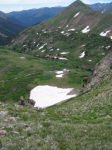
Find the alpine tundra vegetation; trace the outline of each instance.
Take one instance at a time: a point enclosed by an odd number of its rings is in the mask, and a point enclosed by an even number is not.
[[[48,8],[35,9],[6,13],[0,12],[0,93],[0,149],[3,150],[82,150],[112,150],[112,10],[111,3],[103,4],[86,4],[79,0],[77,0],[68,6]],[[27,17],[23,19],[25,15]]]

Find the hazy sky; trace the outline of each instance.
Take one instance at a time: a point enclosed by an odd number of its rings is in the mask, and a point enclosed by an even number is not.
[[[70,4],[76,0],[0,0],[0,10],[5,12],[16,11],[27,9],[36,8],[46,7],[61,6],[66,6]],[[101,2],[102,3],[112,2],[112,0],[82,0],[83,2],[88,4]]]

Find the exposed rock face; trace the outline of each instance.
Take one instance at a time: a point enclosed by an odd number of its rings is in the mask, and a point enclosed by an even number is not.
[[[2,136],[6,135],[7,132],[4,130],[0,129],[0,136]]]
[[[30,100],[29,98],[28,103],[33,106],[35,105],[35,101],[34,100]]]
[[[87,84],[86,89],[88,90],[95,86],[96,86],[102,82],[100,81],[104,81],[103,80],[108,78],[112,78],[112,52],[109,53],[101,60],[99,64],[97,64],[94,72],[92,78],[91,78],[89,83]]]

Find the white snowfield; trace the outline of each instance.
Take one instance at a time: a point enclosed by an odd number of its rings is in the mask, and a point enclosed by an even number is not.
[[[88,26],[86,26],[82,31],[82,33],[88,33],[90,31],[90,27]]]
[[[69,59],[62,57],[57,58],[60,60],[67,60]]]
[[[80,12],[77,12],[74,16],[75,19],[78,15],[79,17]]]
[[[69,54],[69,52],[61,52],[60,54],[64,55]]]
[[[105,47],[107,50],[111,48],[111,46],[109,45]]]
[[[67,73],[71,70],[64,69],[61,71],[57,71],[55,72],[56,74],[57,79],[58,78],[62,78],[65,74],[66,73]]]
[[[61,34],[64,34],[65,32],[66,31],[61,31]]]
[[[62,78],[64,75],[64,71],[57,71],[55,72],[56,74],[57,79],[58,78]]]
[[[72,93],[73,88],[69,88],[65,89],[51,86],[47,85],[42,85],[44,86],[38,86],[31,90],[30,95],[30,99],[35,101],[35,103],[34,107],[40,108],[44,108],[55,105],[56,104],[61,102],[72,98],[77,96],[77,94],[73,93],[75,94],[70,94],[71,91]]]
[[[25,59],[25,57],[20,57],[20,59]]]
[[[101,31],[100,36],[104,36],[103,37],[107,36],[107,35],[110,31],[109,29],[108,31],[102,32]]]
[[[81,53],[79,57],[80,59],[85,57],[85,51]]]
[[[43,49],[47,44],[46,42],[45,44],[40,47],[39,46],[39,50]]]
[[[72,28],[70,29],[67,30],[69,31],[75,31],[77,29]]]

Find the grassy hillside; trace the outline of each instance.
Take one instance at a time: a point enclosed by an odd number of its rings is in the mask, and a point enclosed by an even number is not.
[[[60,36],[59,36],[55,33],[54,32],[54,37],[52,45],[54,50],[53,51],[49,51],[45,45],[45,49],[36,50],[35,48],[32,52],[33,46],[33,44],[40,43],[37,41],[34,43],[30,42],[30,40],[23,44],[28,44],[30,48],[29,50],[29,54],[35,55],[33,56],[27,55],[27,48],[23,46],[23,54],[2,49],[0,51],[0,68],[1,72],[0,79],[1,80],[0,85],[1,83],[0,89],[1,91],[0,96],[1,100],[6,100],[10,98],[10,99],[17,100],[22,96],[28,97],[28,91],[30,87],[40,84],[47,84],[60,86],[65,87],[73,87],[77,89],[81,89],[81,88],[85,83],[86,85],[85,79],[87,80],[92,75],[95,65],[111,50],[112,44],[110,39],[106,38],[101,38],[100,36],[94,35],[85,35],[81,33],[82,34],[71,33],[71,38],[66,37],[60,34]],[[65,69],[65,68],[69,70],[69,72],[65,74],[63,78],[59,79],[55,77],[55,71]],[[84,51],[86,55],[82,58],[79,57],[81,56]],[[12,49],[19,52],[20,49],[16,47],[16,49]],[[65,60],[61,60],[57,58],[62,58]],[[48,41],[45,41],[50,43],[49,38]],[[39,46],[41,46],[45,43],[41,43],[41,45]],[[37,36],[35,34],[35,32],[33,36]],[[45,36],[49,36],[48,34]],[[43,34],[42,38],[44,38]],[[32,41],[32,36],[31,39]]]
[[[111,150],[112,146],[112,103],[112,42],[110,38],[111,34],[109,32],[109,37],[102,37],[98,34],[104,30],[108,31],[111,27],[111,20],[104,15],[93,11],[78,0],[65,10],[65,12],[56,17],[52,20],[42,23],[41,25],[30,28],[19,34],[17,38],[13,40],[9,49],[1,47],[0,50],[0,149],[3,150],[79,150]],[[61,87],[73,87],[79,96],[68,101],[45,109],[36,109],[27,102],[29,95],[31,89],[38,85],[51,85]],[[61,78],[56,78],[56,72],[64,69],[70,70]],[[90,32],[84,34],[80,31],[85,28],[92,20],[91,28]],[[21,96],[26,100],[26,105],[22,106],[18,105]],[[73,19],[74,15],[77,21]],[[104,22],[106,18],[108,22]],[[74,28],[78,27],[76,31]],[[81,10],[81,14],[78,12]]]
[[[34,87],[38,85],[46,85],[46,84],[59,86],[60,87],[76,87],[76,89],[78,89],[82,86],[83,82],[83,77],[84,77],[90,74],[89,71],[78,69],[75,70],[72,65],[71,68],[68,68],[69,63],[66,66],[65,61],[58,62],[54,60],[54,61],[49,60],[49,61],[39,58],[30,56],[30,55],[21,54],[4,49],[1,48],[0,51],[0,100],[3,101],[17,101],[21,98],[19,97],[22,96],[27,99],[29,95],[30,90]],[[64,68],[69,69],[70,69],[70,72],[65,74],[63,78],[61,79],[56,78],[56,76],[55,72],[59,70],[63,70]]]
[[[112,129],[111,125],[112,117],[112,84],[111,80],[107,80],[101,84],[101,85],[89,92],[83,95],[73,99],[67,102],[62,105],[58,105],[48,109],[42,110],[33,109],[29,106],[23,107],[16,104],[8,103],[9,104],[0,103],[1,110],[5,112],[4,115],[0,115],[0,127],[6,132],[4,136],[0,139],[1,150],[16,150],[14,149],[34,150],[38,148],[40,150],[48,150],[52,149],[65,150],[78,150],[82,149],[86,150],[99,149],[106,149],[111,150],[112,144],[112,135],[111,137]]]

